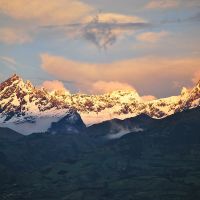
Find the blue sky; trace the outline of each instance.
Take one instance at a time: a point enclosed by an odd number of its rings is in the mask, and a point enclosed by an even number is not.
[[[133,0],[45,0],[44,1],[36,0],[31,1],[25,0],[0,0],[0,80],[2,81],[14,73],[17,73],[25,79],[29,79],[36,85],[47,85],[43,82],[56,80],[60,81],[60,85],[64,84],[65,88],[72,92],[99,93],[98,88],[107,87],[111,90],[125,88],[134,88],[142,95],[150,95],[158,97],[162,97],[178,94],[183,86],[190,87],[200,78],[200,1],[198,0],[143,0],[139,1]]]

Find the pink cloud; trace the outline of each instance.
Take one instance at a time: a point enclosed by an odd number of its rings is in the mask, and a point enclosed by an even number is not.
[[[100,91],[103,82],[114,82],[125,83],[131,86],[135,87],[141,91],[147,91],[145,93],[149,94],[148,90],[149,91],[156,91],[156,95],[158,91],[162,92],[163,88],[170,90],[174,88],[174,81],[178,81],[182,83],[187,80],[191,80],[195,72],[199,69],[200,63],[200,58],[171,58],[149,57],[145,57],[141,58],[118,61],[110,63],[93,63],[79,62],[63,58],[63,57],[46,54],[42,54],[41,59],[42,63],[41,66],[44,70],[58,79],[63,80],[69,81],[73,81],[82,91],[86,92],[90,92],[93,84],[102,80],[101,84],[97,84],[96,88]]]
[[[57,80],[52,80],[54,81],[44,81],[41,86],[42,87],[48,90],[49,91],[55,91],[59,90],[64,91],[68,91],[65,87],[63,83],[62,82]]]

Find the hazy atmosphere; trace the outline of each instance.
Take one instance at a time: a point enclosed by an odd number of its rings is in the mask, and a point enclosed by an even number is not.
[[[200,200],[200,0],[0,0],[0,200]]]

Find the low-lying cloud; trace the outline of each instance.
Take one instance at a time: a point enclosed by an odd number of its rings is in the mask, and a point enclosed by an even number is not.
[[[130,133],[140,133],[144,131],[142,128],[139,128],[135,127],[131,129],[129,129],[123,128],[117,132],[112,134],[109,134],[107,137],[107,139],[114,140],[114,139],[118,139]]]

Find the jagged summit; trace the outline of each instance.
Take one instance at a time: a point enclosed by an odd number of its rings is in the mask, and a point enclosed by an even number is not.
[[[14,74],[7,80],[11,79],[9,80],[21,80],[22,79],[19,75],[15,74]]]
[[[50,124],[50,122],[59,120],[68,113],[69,109],[73,109],[78,112],[85,123],[89,125],[116,118],[123,119],[133,117],[142,114],[146,114],[154,118],[160,119],[181,111],[199,106],[200,104],[200,81],[194,88],[190,89],[183,88],[179,96],[176,96],[148,101],[143,101],[137,92],[133,90],[126,90],[124,91],[120,90],[100,95],[74,94],[70,94],[69,92],[57,91],[49,92],[43,88],[40,89],[33,86],[31,82],[29,81],[24,82],[18,75],[15,74],[0,85],[0,126],[3,125],[8,126],[8,124],[12,124],[17,125],[28,122],[33,124],[39,121],[42,125],[46,124]],[[41,119],[46,120],[43,123]]]
[[[16,81],[21,81],[22,80],[18,75],[14,74],[12,76],[0,84],[0,89],[1,91],[4,87],[9,85]]]

